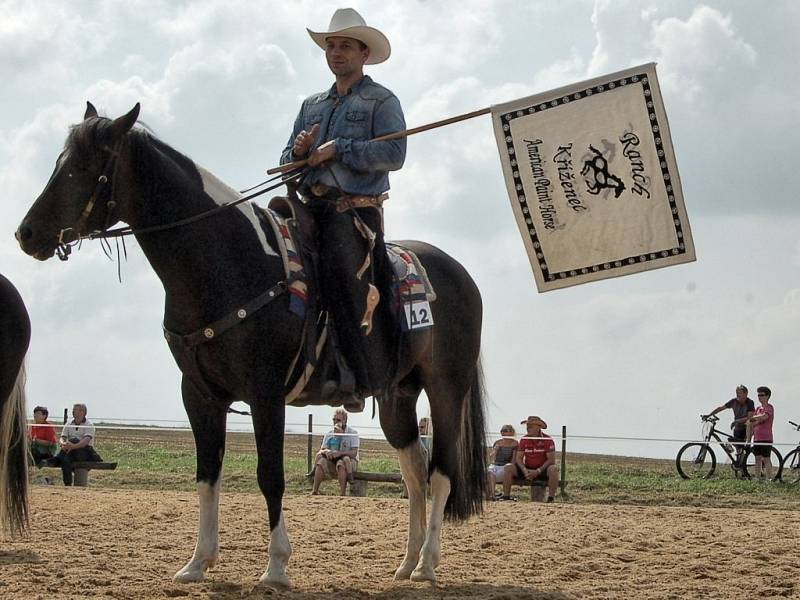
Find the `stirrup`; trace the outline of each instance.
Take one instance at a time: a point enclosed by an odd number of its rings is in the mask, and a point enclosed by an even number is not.
[[[365,407],[365,399],[355,394],[349,394],[349,395],[342,397],[342,407],[350,413],[359,413],[363,411]]]

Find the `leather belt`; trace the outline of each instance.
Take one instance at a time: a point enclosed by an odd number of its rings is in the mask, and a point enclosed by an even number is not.
[[[381,208],[384,201],[389,197],[388,193],[384,193],[378,196],[356,195],[342,195],[336,202],[336,208],[338,212],[344,212],[352,208],[363,208],[370,207]]]
[[[315,184],[310,187],[311,196],[314,197],[327,200],[335,204],[338,212],[344,212],[353,208],[365,208],[370,207],[381,208],[384,201],[388,199],[389,193],[383,193],[377,196],[365,195],[353,195],[343,194],[336,188],[328,186],[324,184]]]

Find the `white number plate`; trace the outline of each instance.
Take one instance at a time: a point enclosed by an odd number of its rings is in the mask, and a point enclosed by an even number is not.
[[[434,323],[429,301],[414,301],[416,302],[404,304],[406,331],[432,327]]]

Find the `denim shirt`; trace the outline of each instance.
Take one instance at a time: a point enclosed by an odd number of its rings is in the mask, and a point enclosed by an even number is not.
[[[293,156],[292,147],[296,136],[303,130],[310,131],[315,124],[319,124],[320,128],[316,141],[309,153],[325,142],[335,140],[336,157],[308,170],[301,186],[301,192],[306,191],[312,184],[321,183],[355,195],[377,195],[389,190],[388,172],[400,169],[404,163],[406,150],[406,138],[377,142],[368,141],[374,138],[406,129],[405,122],[400,102],[391,91],[376,83],[369,76],[365,76],[352,86],[346,95],[339,97],[335,84],[327,91],[312,95],[303,102],[287,145],[281,156],[281,164],[304,158]]]

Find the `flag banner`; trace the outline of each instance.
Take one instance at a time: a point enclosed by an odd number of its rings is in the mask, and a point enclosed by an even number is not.
[[[524,241],[539,292],[694,261],[695,253],[667,120],[656,75],[655,64],[651,63],[505,104],[492,107],[492,117],[504,175],[515,217]]]

